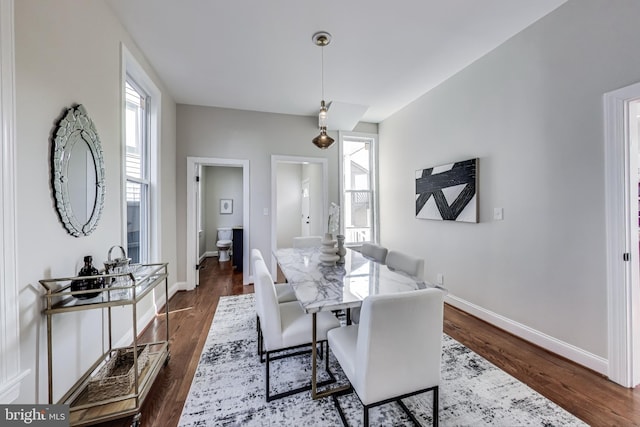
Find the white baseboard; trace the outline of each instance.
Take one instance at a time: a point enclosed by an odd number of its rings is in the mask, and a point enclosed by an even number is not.
[[[163,295],[150,306],[142,315],[138,320],[138,331],[143,331],[155,318],[158,313],[164,313],[164,311],[160,311],[167,301],[181,289],[181,287],[186,287],[186,282],[177,282],[170,286],[168,290],[169,293],[168,300],[166,295]],[[127,333],[116,343],[115,348],[130,346],[132,341],[133,333],[132,329],[129,329]],[[157,314],[155,311],[159,310]]]
[[[173,296],[179,291],[184,290],[186,290],[186,282],[177,282],[175,283],[169,287],[169,299]]]
[[[579,364],[606,376],[608,373],[608,361],[601,357],[593,354],[575,346],[562,341],[488,310],[450,294],[445,297],[445,302],[453,306],[514,335]]]
[[[205,251],[199,258],[198,263],[202,263],[203,260],[209,257],[217,257],[218,255],[218,251]]]
[[[163,303],[158,302],[151,305],[140,317],[138,321],[138,332],[144,331],[147,326],[156,318],[156,303],[157,307],[162,307]],[[164,296],[160,299],[164,300],[165,298]]]

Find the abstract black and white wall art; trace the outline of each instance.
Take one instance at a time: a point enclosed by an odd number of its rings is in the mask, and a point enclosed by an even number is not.
[[[447,220],[478,223],[477,196],[477,170],[478,158],[467,160],[420,170],[416,171],[416,217],[423,219]]]

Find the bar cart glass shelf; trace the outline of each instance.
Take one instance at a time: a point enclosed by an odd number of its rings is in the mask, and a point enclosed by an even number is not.
[[[138,342],[137,314],[136,305],[159,285],[164,282],[165,294],[168,299],[168,279],[167,262],[153,264],[133,264],[128,267],[126,272],[94,276],[72,277],[40,280],[40,284],[45,288],[45,308],[43,312],[47,317],[48,383],[49,403],[54,404],[52,321],[52,315],[84,310],[107,309],[108,348],[77,382],[56,403],[70,405],[69,417],[71,426],[91,425],[129,416],[133,416],[132,426],[140,425],[140,409],[162,367],[169,362],[169,322],[168,301],[165,305],[166,336],[163,340],[142,343]],[[133,342],[131,346],[114,349],[112,341],[112,325],[111,308],[125,306],[132,306],[132,320]],[[83,290],[71,290],[71,283],[76,280],[94,280],[104,280],[104,287],[99,289]],[[128,356],[126,360],[131,364],[131,369],[123,375],[115,374],[111,377],[107,374],[105,380],[105,370],[113,369],[114,365],[121,365],[120,359],[113,359]],[[123,383],[123,378],[130,378],[130,383]],[[95,297],[86,298],[86,294],[97,294]],[[110,383],[111,378],[119,384]]]

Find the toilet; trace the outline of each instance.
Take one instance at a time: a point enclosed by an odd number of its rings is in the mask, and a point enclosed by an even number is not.
[[[229,254],[232,244],[232,228],[217,228],[217,240],[216,244],[218,251],[218,257],[219,262],[229,261],[230,257]]]

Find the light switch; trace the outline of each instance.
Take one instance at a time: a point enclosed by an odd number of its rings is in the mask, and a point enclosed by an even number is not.
[[[493,219],[496,220],[503,220],[503,208],[499,208],[497,206],[494,210]]]
[[[269,210],[268,208],[264,208],[263,210],[263,214],[264,216],[268,216],[269,214]]]

